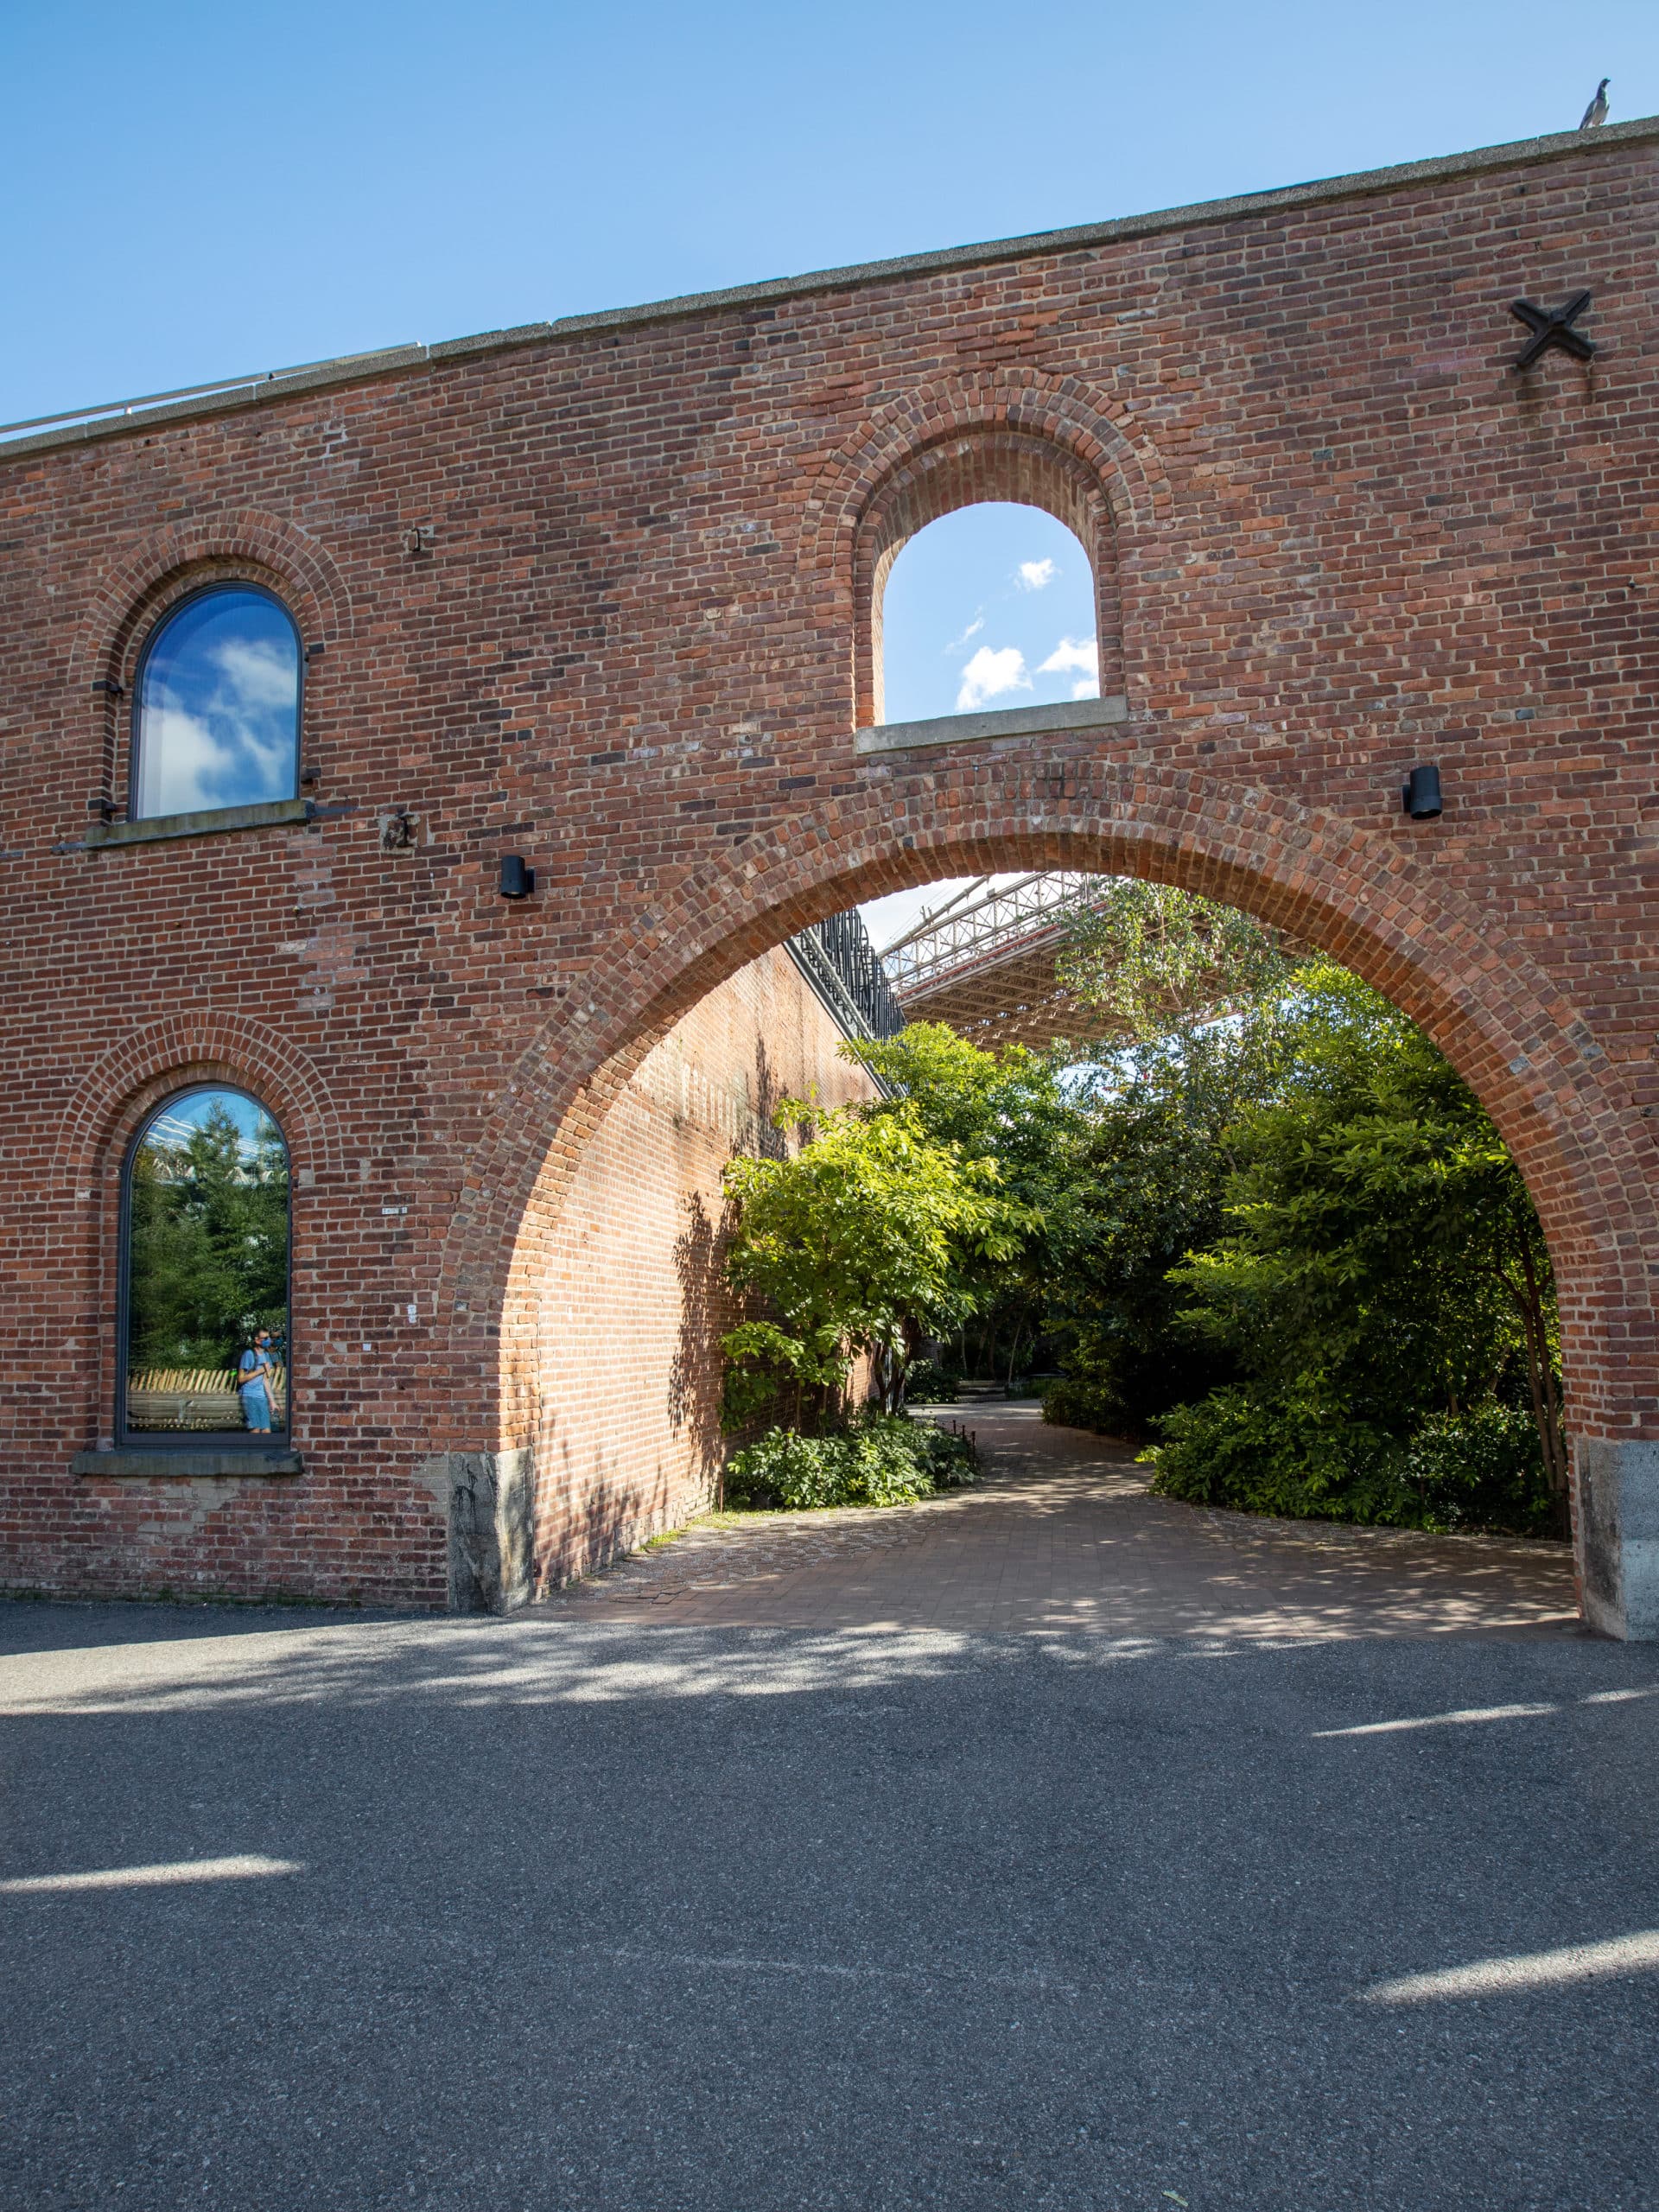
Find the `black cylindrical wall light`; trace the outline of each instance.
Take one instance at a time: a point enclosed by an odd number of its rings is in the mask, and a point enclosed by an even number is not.
[[[1413,767],[1402,788],[1403,811],[1414,821],[1438,818],[1443,811],[1440,771],[1437,765],[1422,765]]]
[[[499,893],[503,898],[518,899],[529,896],[535,888],[535,875],[520,854],[502,855],[499,873]]]

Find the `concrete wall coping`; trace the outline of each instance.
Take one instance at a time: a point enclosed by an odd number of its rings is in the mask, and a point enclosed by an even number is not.
[[[1112,243],[1268,216],[1346,199],[1370,196],[1507,168],[1533,165],[1659,139],[1659,117],[1648,117],[1588,131],[1572,130],[1393,166],[1069,228],[928,251],[498,330],[431,344],[410,344],[328,359],[152,406],[140,400],[84,410],[101,418],[46,429],[7,440],[0,425],[0,463],[94,441],[146,433],[164,424],[271,403],[300,393],[492,353],[889,282],[1089,250]]]

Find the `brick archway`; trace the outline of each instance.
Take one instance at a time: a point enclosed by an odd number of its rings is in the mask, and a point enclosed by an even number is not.
[[[499,1376],[493,1414],[499,1449],[522,1448],[525,1438],[508,1409],[525,1401],[516,1368],[523,1300],[556,1225],[563,1189],[620,1086],[652,1041],[717,983],[791,931],[857,900],[951,874],[1037,866],[1135,874],[1176,883],[1239,906],[1316,944],[1386,994],[1431,1035],[1491,1111],[1534,1194],[1558,1272],[1571,1422],[1581,1446],[1614,1444],[1659,1413],[1659,1344],[1645,1256],[1659,1238],[1652,1143],[1631,1135],[1627,1107],[1609,1091],[1607,1066],[1581,1021],[1562,1018],[1547,976],[1472,903],[1414,860],[1407,842],[1256,790],[1220,797],[1179,776],[1081,765],[1052,793],[1020,770],[999,764],[927,779],[895,821],[890,794],[844,804],[810,856],[780,836],[688,880],[649,930],[593,972],[583,1049],[575,1056],[556,1024],[518,1060],[465,1179],[466,1198],[452,1222],[441,1273],[441,1297],[462,1370]]]
[[[29,1590],[196,1586],[436,1605],[455,1516],[445,1453],[480,1465],[524,1435],[514,1303],[588,1132],[653,1035],[763,947],[851,900],[943,874],[1024,862],[1166,876],[1287,923],[1378,984],[1427,1027],[1494,1111],[1537,1198],[1562,1284],[1589,1615],[1614,1633],[1659,1637],[1659,1344],[1650,1274],[1659,1083],[1659,777],[1656,368],[1650,219],[1659,124],[1641,122],[1230,201],[371,357],[13,440],[0,454],[9,866],[4,1326],[21,1381],[0,1410],[0,1574]],[[90,1344],[53,1317],[97,1313],[94,1240],[64,1221],[58,1150],[115,1038],[163,1021],[252,1023],[314,1070],[335,1116],[334,1166],[307,1208],[316,1433],[289,1505],[228,1493],[201,1522],[189,1487],[114,1465],[130,1510],[105,1518],[77,1471]],[[1123,669],[1112,709],[857,742],[874,702],[857,628],[882,556],[930,514],[984,495],[1035,497],[1112,548]],[[307,697],[307,820],[174,823],[137,837],[86,837],[111,798],[124,652],[168,582],[222,561],[285,579],[319,663]],[[1512,302],[1583,291],[1595,359],[1519,365]],[[1445,776],[1445,820],[1412,826],[1398,812],[1402,771],[1433,760]],[[507,853],[536,869],[532,899],[497,896]]]

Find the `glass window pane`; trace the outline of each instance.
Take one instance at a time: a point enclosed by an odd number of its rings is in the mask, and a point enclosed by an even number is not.
[[[284,607],[264,592],[233,588],[207,591],[185,602],[163,626],[144,658],[137,708],[135,811],[143,817],[252,804],[295,797],[296,791],[300,662],[297,633]]]
[[[287,1427],[289,1166],[278,1125],[251,1098],[234,1090],[201,1088],[172,1099],[149,1122],[132,1154],[129,1203],[125,1424],[129,1432],[283,1432]]]

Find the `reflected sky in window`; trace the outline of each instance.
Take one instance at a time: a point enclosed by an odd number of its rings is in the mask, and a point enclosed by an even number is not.
[[[296,787],[299,654],[297,636],[285,609],[263,592],[231,588],[207,592],[187,602],[168,620],[145,658],[138,708],[137,816],[152,817],[293,798]]]

